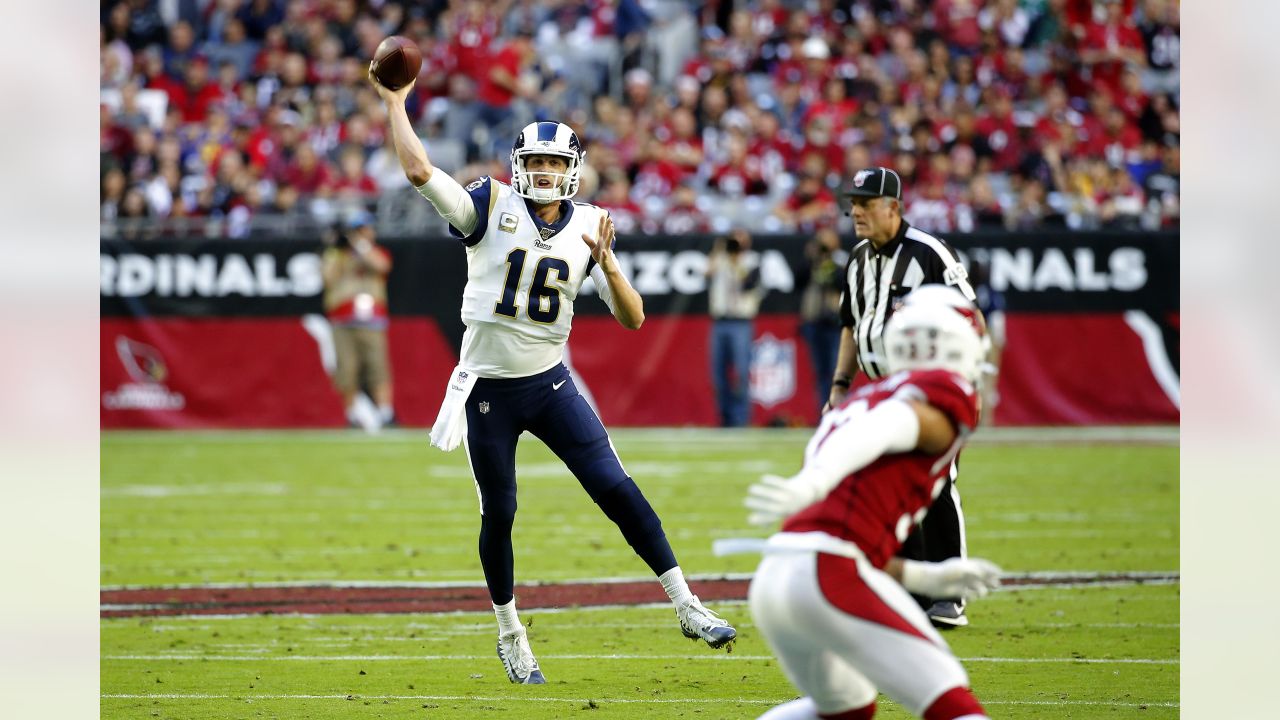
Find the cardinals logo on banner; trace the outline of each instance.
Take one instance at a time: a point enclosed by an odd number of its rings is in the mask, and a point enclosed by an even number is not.
[[[180,393],[173,392],[164,384],[169,375],[168,366],[158,349],[150,345],[136,341],[119,334],[115,342],[116,353],[127,374],[133,381],[118,386],[116,390],[102,393],[102,403],[104,408],[112,410],[181,410],[185,405],[185,397]]]

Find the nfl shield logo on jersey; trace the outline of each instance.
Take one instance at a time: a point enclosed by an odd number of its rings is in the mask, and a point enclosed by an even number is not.
[[[478,402],[478,409],[481,414],[486,414],[489,412],[490,406],[489,402],[485,401]]]
[[[796,387],[796,348],[794,339],[780,340],[769,333],[754,341],[750,366],[750,398],[766,408],[770,408],[788,400],[794,396]]]

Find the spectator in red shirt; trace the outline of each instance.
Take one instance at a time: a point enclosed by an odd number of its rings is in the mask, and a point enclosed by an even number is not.
[[[709,184],[710,188],[726,196],[739,197],[746,195],[765,195],[770,188],[763,174],[762,164],[759,158],[748,154],[747,140],[742,132],[731,132],[727,138],[727,160],[712,169]]]
[[[806,125],[805,141],[800,150],[800,154],[803,164],[805,156],[816,155],[822,157],[824,169],[840,168],[844,159],[844,150],[837,141],[833,131],[831,122],[827,117],[820,116],[815,118]]]
[[[133,151],[133,137],[129,130],[116,122],[113,112],[107,104],[103,103],[100,107],[100,154],[103,158],[110,156],[118,163],[123,164]]]
[[[947,41],[950,46],[963,53],[974,53],[980,48],[982,31],[978,19],[982,0],[936,0],[933,8],[937,30]]]
[[[645,218],[643,210],[630,196],[630,184],[625,173],[620,171],[612,171],[607,174],[603,188],[592,202],[608,211],[618,234],[632,234],[641,232]]]
[[[671,113],[669,129],[660,127],[654,136],[663,143],[665,160],[677,166],[681,179],[696,172],[704,157],[703,141],[697,133],[696,121],[693,113],[684,108],[678,108]]]
[[[362,200],[368,200],[376,196],[378,189],[376,182],[365,170],[365,155],[362,149],[354,145],[345,145],[339,153],[339,174],[330,182],[330,191],[335,197]]]
[[[1115,106],[1107,110],[1102,123],[1102,131],[1098,136],[1092,137],[1086,151],[1090,156],[1103,158],[1112,166],[1121,166],[1135,158],[1136,152],[1142,141],[1142,135],[1134,125],[1129,122],[1123,111]]]
[[[186,90],[184,84],[164,71],[163,59],[158,51],[153,48],[146,51],[140,55],[142,72],[146,88],[163,91],[167,95],[169,108],[184,107],[186,103]]]
[[[672,195],[670,203],[664,212],[660,222],[661,232],[671,235],[675,235],[706,232],[711,228],[706,217],[697,204],[699,194],[692,184],[686,182],[677,187]]]
[[[207,59],[198,56],[187,64],[185,79],[185,103],[181,106],[184,123],[204,123],[213,106],[224,102],[228,97],[228,93],[218,84],[209,82],[209,65]],[[234,99],[234,91],[229,96]]]
[[[293,186],[303,195],[326,193],[333,183],[334,175],[328,164],[320,158],[312,147],[304,142],[296,146],[293,158],[284,171],[282,179],[283,183]]]
[[[1121,72],[1127,64],[1144,66],[1146,61],[1145,45],[1141,34],[1126,15],[1120,0],[1099,0],[1105,7],[1105,21],[1088,23],[1080,46],[1079,61],[1092,69],[1092,81],[1113,90],[1119,88]]]
[[[522,33],[512,38],[485,61],[486,69],[480,74],[477,87],[477,99],[479,103],[479,121],[491,128],[498,128],[510,118],[512,101],[520,94],[520,75],[536,55],[530,35]]]
[[[823,86],[823,96],[808,107],[802,121],[806,128],[811,121],[818,117],[823,117],[830,121],[830,126],[837,135],[852,125],[853,117],[857,112],[859,105],[857,101],[847,96],[845,79],[833,77],[826,80]]]
[[[829,227],[835,224],[838,212],[835,196],[824,183],[825,173],[808,172],[801,177],[794,192],[780,205],[775,209],[774,213],[788,229],[805,233],[813,232],[820,227]]]
[[[977,133],[984,137],[993,154],[992,161],[992,169],[1001,172],[1009,172],[1017,167],[1021,159],[1023,147],[1019,129],[1012,118],[1012,100],[1007,90],[999,88],[990,91],[991,99],[989,103],[990,111],[978,120],[976,126]]]
[[[486,2],[457,3],[441,21],[446,27],[446,36],[451,38],[450,55],[456,59],[457,67],[477,83],[482,83],[489,67],[490,45],[498,33],[499,21]]]
[[[788,131],[782,128],[779,118],[771,112],[761,112],[756,115],[754,122],[754,131],[750,137],[749,153],[761,159],[763,170],[769,177],[773,177],[785,171],[789,168],[798,167],[799,153],[794,139]]]

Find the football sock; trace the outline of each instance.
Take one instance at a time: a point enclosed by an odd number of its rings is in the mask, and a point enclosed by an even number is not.
[[[354,403],[346,409],[346,419],[350,424],[358,426],[364,426]]]
[[[660,576],[659,580],[673,603],[678,605],[688,600],[692,595],[680,567],[676,566]]]
[[[512,600],[502,605],[495,604],[493,605],[499,626],[499,634],[503,635],[516,630],[521,627],[517,612],[514,597]]]
[[[923,715],[924,720],[981,720],[987,718],[985,711],[968,688],[960,687],[954,687],[944,693],[931,704],[925,711]]]
[[[394,408],[390,405],[380,405],[378,408],[381,420],[384,424],[391,422],[394,418]]]

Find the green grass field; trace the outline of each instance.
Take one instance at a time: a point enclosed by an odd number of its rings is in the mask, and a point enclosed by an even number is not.
[[[758,637],[743,603],[713,604],[740,629],[740,641],[728,656],[683,639],[667,606],[522,612],[549,684],[522,688],[509,684],[493,651],[495,631],[491,613],[129,618],[101,620],[101,689],[103,718],[473,718],[512,714],[516,717],[748,718],[795,696]],[[476,550],[477,499],[464,456],[429,449],[424,433],[407,431],[375,437],[336,432],[224,433],[105,433],[102,440],[101,581],[104,587],[299,582],[481,582]],[[1177,584],[1126,584],[1004,590],[970,607],[973,626],[947,635],[994,718],[1178,717],[1179,607]],[[1010,571],[1176,572],[1178,568],[1178,451],[1175,445],[978,444],[964,451],[962,481],[971,554],[993,559]],[[762,473],[796,471],[807,432],[614,431],[619,455],[658,511],[686,574],[750,573],[757,559],[749,555],[714,557],[709,550],[713,538],[765,535],[746,525],[740,502],[746,486]],[[515,531],[518,582],[644,577],[648,571],[553,456],[537,440],[525,439],[520,448],[520,508]],[[901,718],[909,715],[885,699],[878,717]]]

